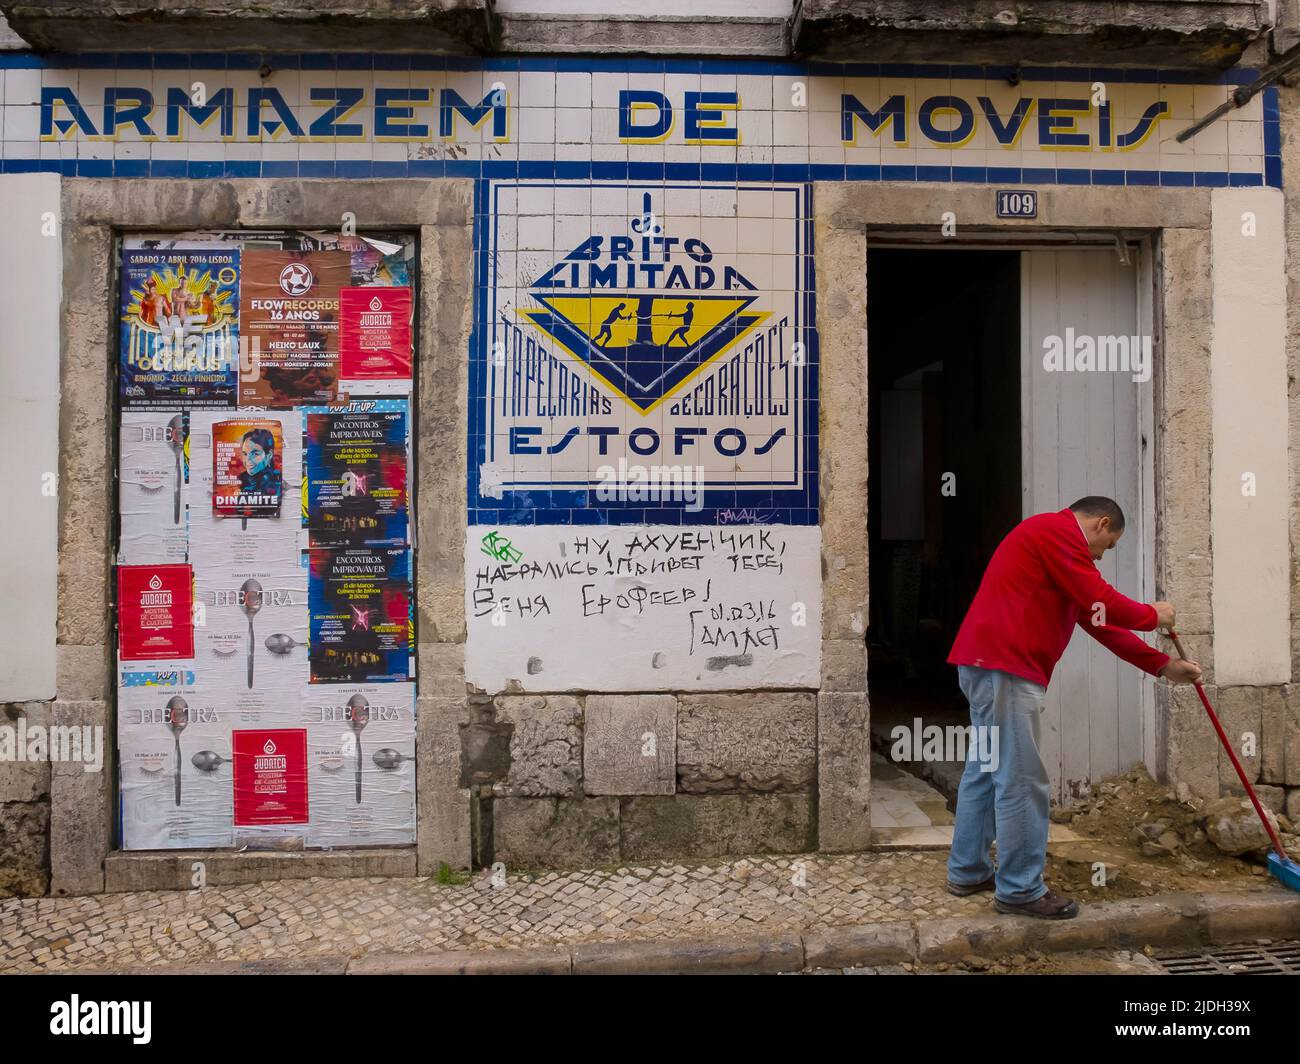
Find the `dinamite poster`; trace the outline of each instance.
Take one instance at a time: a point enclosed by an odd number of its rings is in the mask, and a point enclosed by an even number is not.
[[[410,336],[413,241],[320,234],[260,233],[250,251],[247,234],[216,233],[127,239],[124,284],[135,302],[123,329],[121,444],[118,650],[121,845],[128,849],[400,845],[414,841],[415,706],[410,539]],[[373,394],[339,404],[339,290],[372,291],[353,325],[356,348],[385,359],[364,382]],[[233,360],[224,376],[212,376],[199,356],[241,336],[249,348],[242,395]],[[195,360],[160,369],[170,333]],[[254,336],[236,329],[246,304]],[[207,329],[228,319],[229,331]]]
[[[248,519],[279,516],[285,493],[284,469],[285,425],[283,419],[246,417],[212,423],[212,510],[215,517]]]
[[[123,409],[222,406],[235,405],[238,370],[240,253],[235,247],[184,248],[166,247],[127,248],[121,255],[119,398]]]

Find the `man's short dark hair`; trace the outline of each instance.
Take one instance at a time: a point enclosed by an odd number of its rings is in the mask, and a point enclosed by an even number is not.
[[[1125,519],[1122,509],[1113,499],[1101,496],[1086,496],[1073,503],[1069,508],[1073,512],[1091,517],[1109,517],[1112,528],[1117,533],[1125,528]]]

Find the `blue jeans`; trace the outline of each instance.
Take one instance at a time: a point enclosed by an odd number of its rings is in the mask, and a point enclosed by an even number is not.
[[[977,728],[993,728],[998,756],[994,770],[984,771],[979,742],[968,743],[968,757],[959,788],[952,849],[948,863],[948,878],[956,885],[975,885],[995,875],[990,850],[996,837],[998,857],[994,897],[1005,902],[1020,904],[1034,901],[1048,892],[1043,879],[1049,823],[1049,777],[1039,751],[1039,734],[1046,687],[1006,672],[961,665],[958,670],[959,684],[970,705],[970,723]]]

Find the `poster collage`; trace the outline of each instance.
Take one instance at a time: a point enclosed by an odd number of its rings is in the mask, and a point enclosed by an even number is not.
[[[118,718],[121,847],[125,849],[211,848],[288,849],[413,844],[415,835],[415,670],[411,498],[414,239],[407,235],[244,231],[125,238],[121,249],[119,385]]]

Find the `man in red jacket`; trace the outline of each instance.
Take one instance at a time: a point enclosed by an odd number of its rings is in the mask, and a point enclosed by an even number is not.
[[[1131,633],[1174,626],[1175,610],[1171,603],[1142,604],[1126,597],[1104,580],[1094,564],[1121,539],[1125,516],[1113,499],[1089,495],[1060,512],[1035,515],[1021,522],[997,547],[955,640],[948,662],[958,667],[959,683],[970,705],[972,726],[989,730],[999,756],[983,765],[975,753],[967,762],[959,788],[953,844],[948,865],[949,890],[960,897],[991,889],[998,911],[1062,920],[1078,915],[1078,904],[1049,890],[1043,880],[1049,821],[1049,777],[1039,751],[1039,726],[1048,682],[1077,625],[1118,656],[1148,673],[1181,683],[1201,678],[1197,663],[1172,659]],[[996,876],[989,851],[996,838],[998,857]],[[971,743],[969,750],[993,749],[984,743]]]

